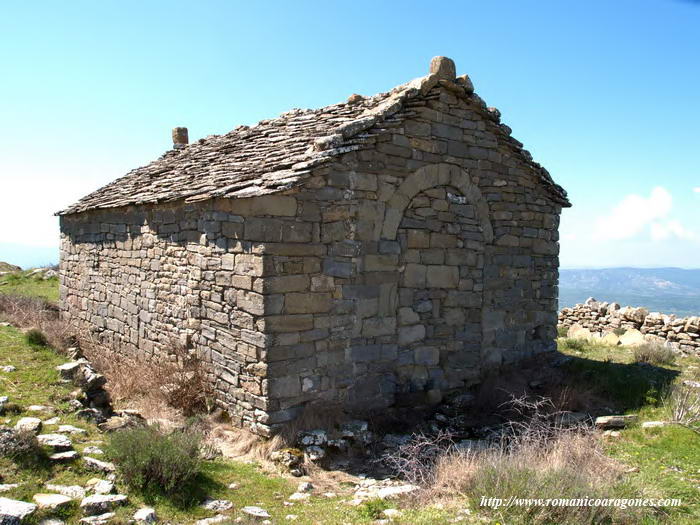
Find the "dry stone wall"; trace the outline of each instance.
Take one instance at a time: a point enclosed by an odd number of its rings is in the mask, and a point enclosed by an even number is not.
[[[613,336],[607,339],[614,344],[629,342],[633,344],[648,342],[666,345],[677,351],[692,354],[700,354],[700,317],[678,317],[656,312],[649,312],[646,308],[628,306],[622,307],[617,303],[608,303],[589,298],[585,303],[562,309],[559,314],[559,324],[569,328],[572,335],[581,334],[583,328],[585,337],[604,338],[610,334],[621,336],[622,342]]]
[[[446,394],[477,382],[482,373],[542,351],[554,350],[557,320],[558,228],[561,204],[550,194],[526,153],[505,136],[496,112],[487,109],[478,97],[466,99],[439,85],[374,128],[358,135],[346,153],[313,171],[303,184],[280,193],[244,199],[215,199],[86,211],[62,216],[61,297],[64,316],[107,345],[125,353],[140,353],[165,360],[174,344],[186,347],[206,363],[219,400],[237,422],[265,435],[298,416],[305,406],[316,402],[357,412],[405,403],[413,405],[437,402]]]

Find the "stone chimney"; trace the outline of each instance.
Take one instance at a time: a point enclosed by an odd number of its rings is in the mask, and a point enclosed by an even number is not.
[[[181,149],[185,147],[189,142],[188,137],[188,129],[185,127],[175,127],[172,131],[173,149]]]

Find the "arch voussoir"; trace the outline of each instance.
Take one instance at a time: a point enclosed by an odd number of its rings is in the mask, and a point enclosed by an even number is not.
[[[457,165],[446,163],[439,163],[420,168],[404,180],[387,202],[382,229],[382,238],[388,240],[395,240],[402,217],[406,208],[417,194],[423,191],[437,186],[450,185],[458,189],[476,209],[485,242],[490,244],[493,240],[493,231],[488,204],[478,188],[471,180],[467,171]]]

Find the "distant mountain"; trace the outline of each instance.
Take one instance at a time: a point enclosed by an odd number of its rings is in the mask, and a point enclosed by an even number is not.
[[[602,301],[617,302],[622,305],[645,306],[651,311],[657,311],[679,315],[700,315],[700,269],[660,268],[611,268],[607,269],[560,269],[560,279],[559,300],[560,308],[580,303],[591,296]]]

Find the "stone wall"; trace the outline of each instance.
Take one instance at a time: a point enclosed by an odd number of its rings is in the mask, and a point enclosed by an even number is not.
[[[559,314],[559,324],[569,328],[571,335],[595,338],[605,338],[613,344],[623,343],[638,344],[646,342],[664,344],[679,352],[700,354],[700,317],[679,317],[651,311],[640,307],[622,307],[617,303],[600,302],[590,297],[584,304],[578,304],[571,308],[563,308]],[[618,341],[617,335],[622,336],[622,341]]]
[[[524,151],[503,140],[504,128],[479,99],[465,99],[438,85],[424,98],[413,100],[378,129],[368,131],[333,162],[316,168],[303,184],[283,193],[246,199],[226,199],[94,210],[62,217],[61,297],[64,316],[120,351],[144,353],[163,360],[176,343],[196,352],[209,367],[219,400],[237,422],[265,435],[297,416],[310,401],[357,411],[384,408],[399,403],[433,403],[449,392],[469,387],[486,371],[554,347],[557,320],[558,228],[561,206],[551,196]]]

